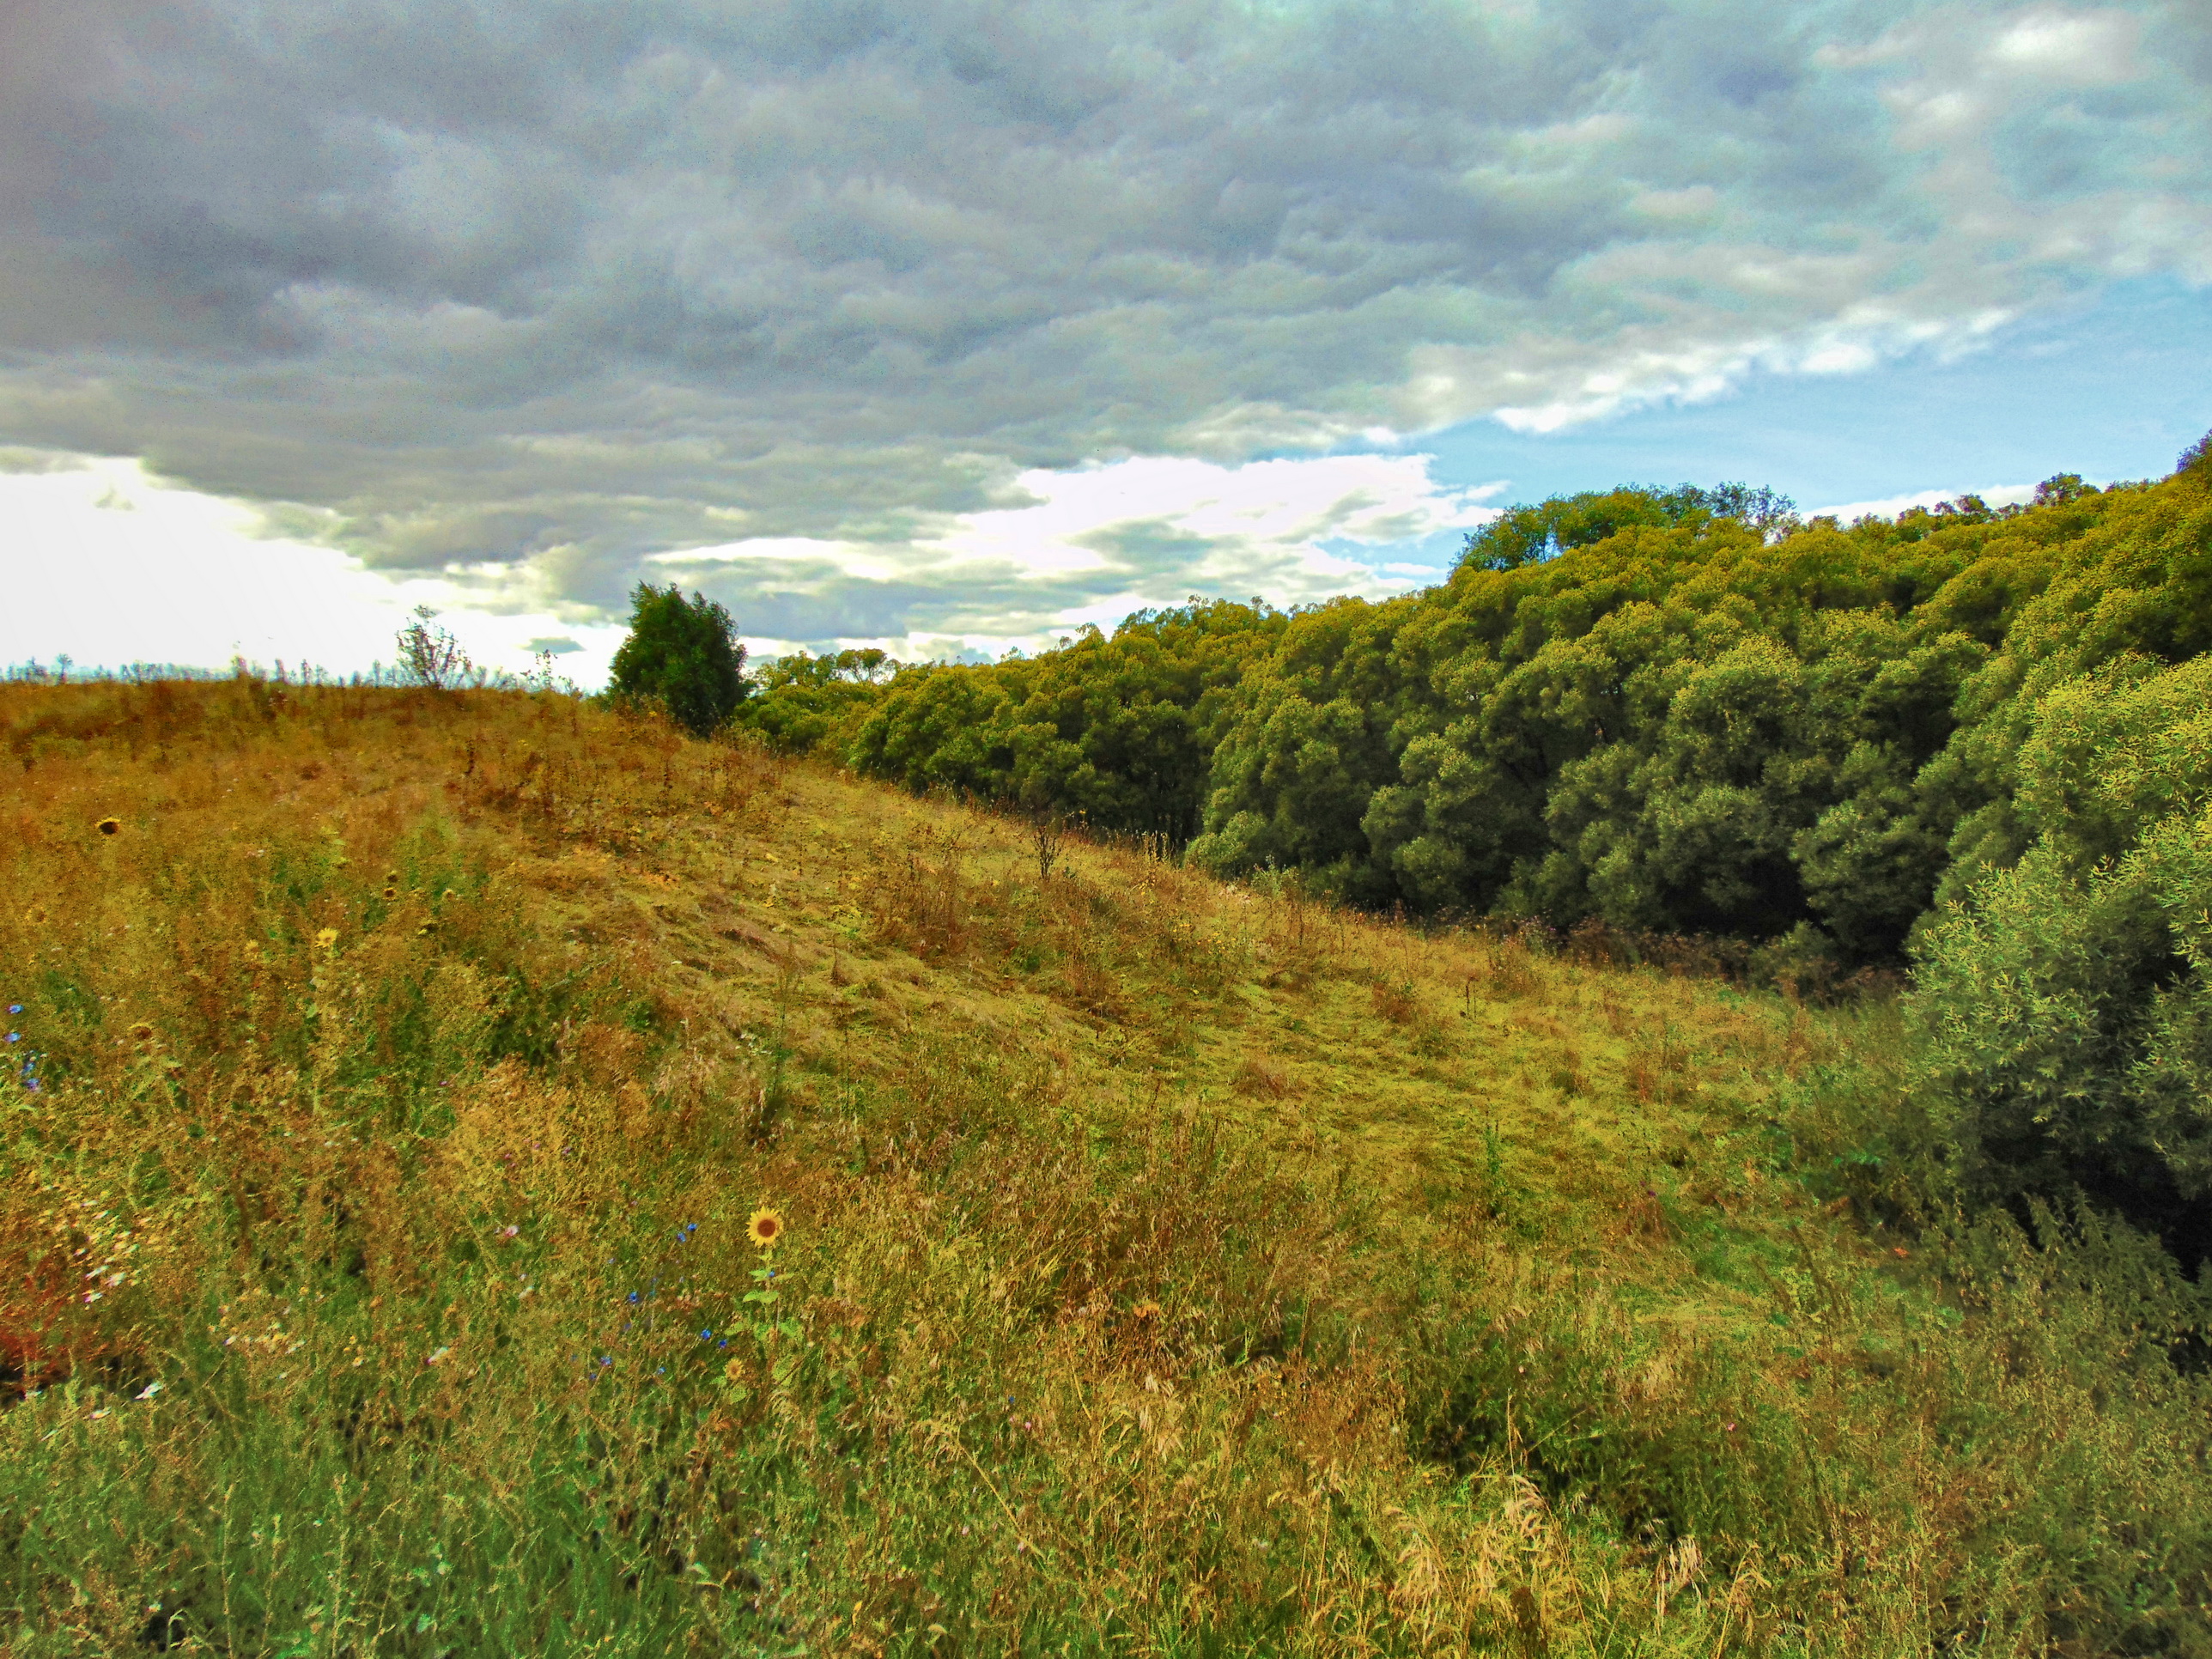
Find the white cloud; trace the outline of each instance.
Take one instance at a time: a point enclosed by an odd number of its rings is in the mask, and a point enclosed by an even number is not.
[[[761,538],[654,555],[645,574],[729,598],[756,654],[830,642],[882,645],[908,659],[1036,648],[1085,622],[1110,627],[1129,611],[1203,592],[1292,605],[1351,591],[1378,597],[1437,579],[1437,565],[1407,562],[1406,550],[1486,522],[1500,484],[1455,491],[1436,483],[1427,455],[1365,454],[1260,461],[1236,467],[1176,458],[1145,458],[1064,471],[1030,470],[1014,482],[1020,504],[957,515],[896,556],[880,546],[804,538]],[[426,603],[483,665],[518,672],[550,642],[562,652],[557,672],[598,686],[624,630],[619,623],[580,621],[574,607],[545,601],[532,569],[461,564],[395,581],[336,549],[281,532],[286,522],[313,528],[321,514],[197,492],[155,476],[137,461],[15,450],[0,455],[0,562],[9,570],[10,602],[0,610],[0,663],[72,658],[82,668],[155,661],[218,668],[234,658],[350,674],[393,659],[393,635]],[[868,629],[866,620],[905,615],[902,606],[939,618],[932,626]],[[829,624],[778,633],[779,617]]]
[[[580,679],[602,676],[621,629],[568,622],[547,608],[478,609],[487,595],[464,578],[429,577],[394,583],[334,549],[270,534],[266,507],[180,488],[154,477],[137,461],[16,452],[0,458],[0,563],[7,571],[8,603],[0,606],[0,664],[52,663],[65,654],[84,669],[149,662],[219,669],[238,655],[265,666],[318,667],[343,675],[394,660],[393,638],[417,605],[430,605],[480,664],[515,672],[530,667],[532,641],[573,641],[578,649],[562,652],[561,672]]]
[[[2087,84],[2111,83],[2135,78],[2141,71],[2134,58],[2141,30],[2140,19],[2124,9],[2112,9],[2083,12],[2052,9],[2034,10],[2009,22],[1998,32],[1989,52],[1992,62],[2051,78]]]
[[[1965,494],[1976,495],[1992,508],[2033,501],[2037,485],[1984,486],[1972,489],[1928,489],[1879,499],[1817,507],[1803,510],[1805,517],[1832,516],[1847,525],[1865,515],[1892,519],[1914,507],[1931,508],[1942,502],[1956,500]]]
[[[773,616],[779,608],[826,621],[843,612],[857,620],[884,614],[872,591],[914,583],[946,596],[927,608],[928,628],[896,633],[832,628],[836,643],[879,645],[907,658],[941,653],[949,644],[992,657],[1015,645],[1031,650],[1087,622],[1109,628],[1135,609],[1178,603],[1193,592],[1295,605],[1348,592],[1379,596],[1436,580],[1439,567],[1400,557],[1413,546],[1458,533],[1490,520],[1498,509],[1483,504],[1502,484],[1452,490],[1436,483],[1427,454],[1352,454],[1264,460],[1234,466],[1186,458],[1143,457],[1068,470],[1030,469],[1013,481],[1021,503],[960,514],[888,557],[880,548],[805,538],[765,538],[656,555],[652,563],[667,577],[736,597],[732,578],[748,584],[734,608],[741,617]],[[829,641],[819,632],[763,638],[769,649]]]

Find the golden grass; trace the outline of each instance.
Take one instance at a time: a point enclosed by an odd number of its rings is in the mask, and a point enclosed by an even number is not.
[[[1068,837],[1043,860],[1032,825],[885,792],[541,695],[303,690],[246,681],[207,687],[0,688],[12,774],[0,956],[22,1014],[0,1205],[0,1340],[22,1400],[0,1417],[0,1583],[15,1651],[105,1652],[140,1638],[227,1651],[1268,1652],[1921,1652],[1969,1632],[1984,1651],[2035,1652],[2077,1632],[2176,1628],[2202,1563],[2165,1516],[2203,1512],[2184,1473],[2203,1452],[2204,1390],[2123,1333],[2179,1292],[2107,1237],[2057,1258],[2000,1229],[1954,1229],[1974,1289],[1948,1288],[1818,1183],[1784,1129],[1813,1073],[1849,1058],[1854,1022],[1695,978],[1567,960],[1520,935],[1410,930]],[[2061,1507],[2089,1503],[2164,1564],[2136,1577],[2141,1618],[2082,1612],[2118,1568],[2049,1530]],[[2083,1269],[2061,1315],[2038,1285],[2093,1255],[2136,1288],[2114,1299]],[[2085,1367],[2082,1344],[2111,1337],[2129,1358]],[[747,1236],[770,1209],[785,1228],[769,1251]]]

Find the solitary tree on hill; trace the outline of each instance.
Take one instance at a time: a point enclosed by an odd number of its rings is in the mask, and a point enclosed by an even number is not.
[[[631,631],[613,658],[611,689],[618,696],[658,702],[677,723],[696,736],[708,736],[723,724],[750,690],[743,675],[746,652],[736,637],[734,622],[725,607],[695,592],[688,601],[675,583],[662,590],[642,581],[632,593]]]

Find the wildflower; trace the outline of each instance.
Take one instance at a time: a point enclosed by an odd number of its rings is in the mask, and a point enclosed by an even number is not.
[[[11,1031],[6,1034],[6,1042],[11,1045],[21,1042],[21,1033]]]
[[[12,1004],[8,1006],[7,1012],[9,1015],[20,1015],[23,1011],[23,1006],[19,1004]]]
[[[315,942],[318,947],[325,950],[332,949],[336,945],[338,935],[335,928],[326,927],[318,931]]]
[[[743,1384],[750,1373],[743,1357],[732,1357],[724,1367],[724,1375],[726,1380],[733,1384]]]
[[[132,1024],[129,1030],[129,1034],[134,1040],[143,1043],[150,1040],[155,1035],[154,1029],[149,1023],[142,1020]]]
[[[700,1340],[704,1341],[714,1340],[714,1333],[711,1328],[704,1328],[700,1334]]]
[[[1147,1323],[1159,1317],[1163,1310],[1156,1301],[1146,1300],[1138,1303],[1131,1310],[1133,1317],[1139,1322]]]
[[[777,1211],[764,1206],[756,1210],[749,1219],[747,1230],[749,1238],[757,1247],[763,1249],[771,1249],[780,1238],[783,1231],[783,1220]]]
[[[396,900],[398,896],[397,887],[393,885],[386,885],[382,891],[382,896],[385,900],[389,901]]]
[[[100,819],[95,827],[99,834],[111,836],[118,834],[122,826],[118,818],[110,816]]]

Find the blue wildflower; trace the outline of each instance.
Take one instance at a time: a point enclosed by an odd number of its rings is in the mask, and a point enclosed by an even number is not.
[[[710,1328],[702,1329],[700,1335],[702,1341],[713,1340],[714,1333]]]

